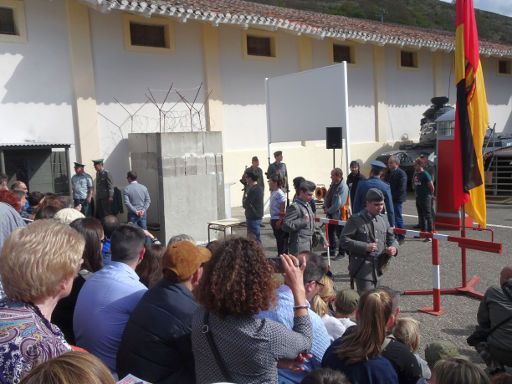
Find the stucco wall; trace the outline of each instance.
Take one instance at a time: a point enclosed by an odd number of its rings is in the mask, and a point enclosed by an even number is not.
[[[119,11],[105,14],[91,10],[90,15],[98,114],[98,123],[100,127],[102,150],[106,165],[113,175],[114,183],[124,186],[126,171],[130,168],[127,137],[130,132],[155,132],[160,130],[159,110],[148,100],[149,88],[158,103],[162,103],[171,84],[185,97],[191,100],[203,78],[200,25],[196,23],[173,23],[174,31],[175,51],[171,53],[144,53],[130,51],[124,48],[123,39],[122,15]],[[179,102],[179,96],[173,91],[163,109],[167,111],[174,106],[171,116],[177,117],[166,119],[166,130],[175,129],[179,131],[189,129],[188,118],[188,110],[183,103]],[[132,114],[138,110],[132,122],[128,113],[113,99],[115,98]],[[203,93],[200,93],[198,103],[204,100]]]
[[[0,43],[0,141],[9,143],[26,141],[74,144],[73,119],[71,105],[72,95],[66,19],[66,14],[63,1],[54,1],[26,0],[24,3],[27,33],[27,43]],[[74,145],[70,151],[71,160],[75,160]]]

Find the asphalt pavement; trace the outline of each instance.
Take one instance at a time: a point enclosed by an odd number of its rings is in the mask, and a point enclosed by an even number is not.
[[[441,295],[442,316],[436,316],[418,311],[422,308],[432,306],[432,295],[402,295],[400,301],[401,314],[414,317],[420,322],[422,335],[419,353],[424,357],[424,348],[428,343],[438,340],[449,340],[457,345],[461,354],[466,356],[478,364],[483,364],[476,352],[466,344],[466,339],[476,324],[476,315],[480,300],[462,295]],[[476,289],[483,293],[489,286],[498,284],[500,271],[503,266],[512,263],[509,250],[512,244],[512,205],[487,205],[487,215],[488,231],[467,231],[467,237],[489,241],[494,237],[494,241],[502,244],[503,250],[502,255],[473,250],[467,250],[467,272],[468,280],[475,275],[481,279]],[[432,290],[432,243],[426,243],[421,239],[408,238],[400,248],[398,256],[392,259],[389,267],[380,283],[400,292],[410,290]],[[461,286],[461,249],[454,243],[439,241],[441,288],[452,288]],[[336,288],[341,289],[349,286],[349,278],[347,270],[348,258],[332,261],[331,268]],[[264,249],[269,256],[275,256],[276,249],[271,227],[267,219],[261,233]],[[404,218],[406,228],[411,229],[417,222],[414,196],[410,195],[408,200],[404,205]],[[243,208],[233,208],[233,217],[243,218]],[[461,232],[441,230],[438,232],[458,236]],[[237,228],[233,234],[245,235],[245,228]]]

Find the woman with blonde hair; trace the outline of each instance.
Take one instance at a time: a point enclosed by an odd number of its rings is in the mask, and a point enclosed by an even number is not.
[[[465,357],[457,356],[438,361],[433,368],[431,384],[489,384],[490,380],[483,370],[475,364],[470,361]]]
[[[0,301],[0,376],[1,382],[17,384],[30,371],[39,364],[69,351],[70,347],[59,328],[50,322],[52,313],[58,301],[69,294],[75,277],[80,267],[84,243],[83,237],[75,230],[54,220],[40,220],[22,229],[15,230],[5,242],[0,255],[0,274],[7,298]]]
[[[327,350],[322,361],[322,366],[338,370],[345,374],[352,384],[366,383],[381,384],[398,383],[397,373],[389,361],[381,355],[386,335],[387,323],[393,321],[393,299],[386,290],[376,289],[367,292],[361,297],[356,315],[358,326],[354,330],[335,341]]]
[[[82,352],[69,352],[41,364],[31,371],[21,382],[21,384],[116,384],[108,368],[96,357],[90,353]]]
[[[331,342],[342,336],[345,330],[345,328],[338,319],[331,315],[333,312],[331,306],[336,297],[336,293],[334,289],[334,284],[331,278],[325,275],[319,280],[320,285],[320,289],[317,295],[313,299],[311,303],[311,309],[320,316],[325,326]]]

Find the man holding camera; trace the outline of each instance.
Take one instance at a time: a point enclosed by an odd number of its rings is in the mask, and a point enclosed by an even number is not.
[[[359,295],[370,289],[377,288],[379,280],[382,275],[382,268],[385,267],[391,256],[396,256],[398,244],[394,236],[393,230],[385,216],[381,214],[384,207],[384,194],[378,189],[374,188],[370,188],[366,194],[366,208],[360,212],[350,217],[341,233],[340,240],[340,247],[348,251],[350,256],[349,263],[349,273],[351,277],[355,282]]]

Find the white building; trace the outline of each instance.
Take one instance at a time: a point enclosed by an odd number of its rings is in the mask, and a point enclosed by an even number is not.
[[[103,158],[117,185],[124,186],[126,171],[130,168],[127,138],[130,132],[207,130],[222,131],[225,182],[238,184],[231,187],[231,205],[240,205],[240,176],[253,155],[258,155],[264,170],[267,165],[267,141],[264,78],[328,65],[340,60],[348,61],[350,137],[353,158],[365,162],[384,150],[394,147],[405,138],[416,140],[419,135],[419,121],[433,96],[448,95],[452,104],[455,100],[453,65],[454,34],[274,7],[241,1],[174,0],[0,0],[0,163],[13,178],[16,167],[27,167],[29,187],[38,170],[22,161],[10,161],[20,144],[71,144],[68,163],[76,159],[86,163],[92,174],[92,158]],[[481,56],[486,84],[490,118],[498,132],[512,132],[512,47],[481,41]],[[272,144],[272,150],[282,149],[291,177],[301,175],[320,183],[328,183],[333,156],[323,141]]]

